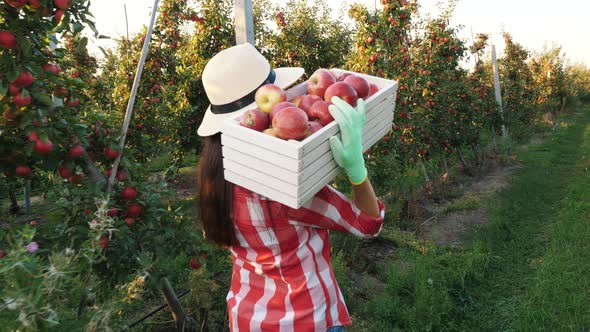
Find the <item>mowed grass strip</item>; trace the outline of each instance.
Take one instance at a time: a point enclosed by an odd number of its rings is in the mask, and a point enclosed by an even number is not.
[[[586,125],[584,132],[584,140],[579,158],[571,175],[572,179],[564,197],[560,203],[556,221],[544,230],[548,242],[545,251],[542,256],[531,260],[530,264],[536,269],[528,286],[520,306],[516,312],[516,330],[532,329],[537,330],[556,330],[586,331],[590,330],[590,125]]]
[[[489,331],[524,330],[568,330],[585,331],[590,328],[590,217],[590,174],[588,160],[590,153],[590,109],[586,107],[563,128],[558,130],[542,145],[529,148],[518,155],[527,167],[516,173],[511,188],[501,193],[494,204],[490,225],[482,232],[478,242],[488,249],[489,255],[496,258],[497,265],[487,276],[482,284],[468,290],[472,300],[471,304],[465,307],[465,322],[459,325],[471,330]]]

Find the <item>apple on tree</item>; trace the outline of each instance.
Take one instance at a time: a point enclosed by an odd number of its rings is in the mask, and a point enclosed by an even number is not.
[[[32,100],[31,96],[28,94],[25,96],[24,97],[22,92],[19,92],[19,93],[13,96],[13,102],[15,106],[19,107],[23,107],[27,106],[31,104]]]
[[[68,179],[72,176],[72,172],[71,171],[67,166],[63,165],[62,165],[58,167],[58,175],[64,179]]]
[[[16,86],[16,87],[20,88],[24,88],[30,86],[34,81],[34,79],[31,73],[25,70],[12,82],[10,82]]]
[[[84,154],[85,150],[81,145],[74,145],[76,146],[72,146],[69,151],[69,156],[73,158],[78,158],[82,156]]]
[[[130,217],[139,217],[141,214],[142,210],[140,205],[136,203],[131,203],[133,204],[128,205],[127,210],[127,216]]]
[[[20,165],[22,166],[17,166],[15,170],[15,174],[20,177],[25,177],[31,174],[32,172],[33,171],[29,168],[31,167]]]
[[[270,113],[273,107],[278,103],[283,102],[287,100],[287,96],[285,91],[278,86],[273,84],[267,84],[257,89],[255,96],[255,100],[257,105],[260,110],[266,113]]]
[[[17,42],[15,37],[13,33],[8,31],[0,31],[0,47],[8,49],[13,48],[16,46]]]
[[[104,150],[105,157],[108,159],[115,159],[119,156],[120,152],[109,147],[106,147]]]
[[[135,188],[129,187],[125,187],[121,193],[121,197],[126,200],[132,200],[136,199],[137,195],[137,191]]]
[[[51,153],[53,149],[53,144],[48,138],[45,142],[41,139],[38,139],[34,141],[34,143],[33,150],[38,153],[43,155]]]

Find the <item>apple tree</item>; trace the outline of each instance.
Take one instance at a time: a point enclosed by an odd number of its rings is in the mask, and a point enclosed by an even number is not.
[[[536,97],[532,73],[527,63],[530,55],[529,51],[513,40],[512,36],[508,33],[504,33],[505,48],[503,57],[498,60],[499,67],[500,81],[502,92],[502,102],[504,122],[508,128],[517,138],[522,136],[527,132],[527,128],[534,118],[535,114],[533,104]]]
[[[332,17],[330,13],[330,9],[324,0],[317,1],[310,3],[305,0],[291,0],[281,5],[274,5],[269,1],[260,1],[255,3],[257,20],[255,24],[259,30],[257,41],[258,47],[274,67],[301,67],[305,69],[307,75],[310,76],[316,69],[323,68],[342,67],[349,49],[351,32],[343,22]]]

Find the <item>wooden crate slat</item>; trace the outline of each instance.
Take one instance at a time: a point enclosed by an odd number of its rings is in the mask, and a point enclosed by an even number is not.
[[[294,172],[299,172],[302,168],[302,162],[299,160],[293,159],[266,149],[257,145],[251,144],[227,135],[222,135],[222,143],[224,147],[229,147],[235,150],[240,151],[257,158],[266,160],[273,164]]]
[[[265,160],[245,154],[229,147],[225,146],[223,150],[224,163],[226,159],[238,161],[242,164],[244,164],[256,169],[264,170],[270,174],[274,174],[277,177],[289,183],[297,185],[301,181],[302,173],[289,170],[280,166],[275,165]]]
[[[298,201],[298,207],[303,205],[317,193],[322,188],[326,185],[329,184],[340,171],[340,168],[336,168],[332,170],[314,185],[303,194]],[[390,131],[393,126],[390,124],[377,133],[368,141],[363,146],[366,151],[368,149],[378,141]]]
[[[332,135],[322,141],[320,145],[313,150],[309,152],[306,151],[302,160],[302,166],[304,169],[313,163],[324,154],[329,150],[329,144],[328,139]],[[375,126],[378,121],[381,121],[381,116],[387,113],[393,114],[385,104],[384,106],[380,106],[382,109],[376,109],[373,113],[373,117],[367,121],[363,129],[365,131]],[[334,134],[335,135],[339,133],[339,130]]]
[[[300,188],[296,185],[288,183],[280,179],[276,178],[270,174],[259,171],[249,166],[244,165],[234,160],[224,159],[224,166],[225,170],[228,170],[241,175],[248,178],[260,183],[263,183],[286,195],[296,198],[299,196],[299,192]]]
[[[323,128],[314,135],[303,141],[302,140],[303,145],[302,149],[303,151],[303,155],[305,156],[327,140],[330,137],[335,135],[339,133],[339,127],[335,121],[330,123]],[[366,112],[366,123],[368,123],[372,118],[376,116],[382,111],[388,108],[394,109],[395,103],[395,97],[391,96],[390,98],[386,99],[380,104]]]
[[[340,170],[333,158],[329,145],[329,137],[339,134],[339,126],[334,122],[329,124],[315,134],[300,142],[282,140],[252,130],[239,125],[239,115],[224,121],[222,132],[224,164],[226,179],[269,198],[295,208],[299,207],[325,185],[329,183]],[[391,130],[394,113],[398,82],[359,73],[353,74],[366,78],[369,82],[377,85],[380,89],[377,93],[366,100],[367,119],[363,132],[364,149],[368,149]],[[287,90],[288,100],[307,92],[307,81]],[[348,72],[340,69],[330,70],[337,75]]]
[[[273,200],[281,202],[283,204],[291,207],[297,209],[300,207],[298,199],[293,198],[278,191],[274,189],[235,173],[229,170],[225,170],[224,175],[225,179],[230,182],[250,190],[259,194],[266,197],[272,197]]]
[[[313,161],[308,165],[304,163],[304,166],[302,180],[305,181],[319,169],[325,165],[329,163],[335,163],[331,154],[329,143],[329,139],[324,143],[328,145],[325,147],[327,148],[315,151],[316,153],[323,152],[320,156],[316,158],[307,159]],[[372,123],[368,124],[364,129],[363,136],[363,141],[364,141],[370,138],[372,133],[371,131],[382,127],[393,121],[393,113],[386,110],[379,114],[379,115],[372,119]]]
[[[262,133],[242,126],[238,122],[230,121],[226,121],[223,125],[224,130],[223,135],[231,136],[237,139],[253,144],[257,145],[266,149],[286,156],[295,159],[301,158],[302,154],[301,147],[301,142],[290,140],[289,141],[281,140],[277,145],[277,138]]]
[[[280,159],[276,160],[277,155],[269,157],[267,152],[266,158],[259,155],[248,155],[239,151],[250,151],[249,149],[245,149],[237,150],[227,145],[223,146],[224,161],[227,159],[232,160],[244,165],[248,165],[256,169],[263,170],[270,175],[289,183],[296,185],[305,181],[315,174],[322,168],[328,166],[329,168],[331,164],[335,165],[329,146],[329,139],[326,151],[311,164],[303,169],[303,171],[299,172],[292,169],[288,169],[282,166],[273,164],[281,161]],[[372,128],[366,131],[363,136],[363,140],[369,139],[371,133],[371,129],[375,130],[381,125],[391,121],[392,117],[392,112],[384,111],[372,119],[372,123],[366,126]],[[234,138],[224,138],[227,140],[231,140]],[[288,160],[290,163],[292,160]]]
[[[300,186],[301,189],[300,192],[305,192],[311,188],[327,174],[329,174],[333,169],[339,167],[333,158],[328,162],[328,163],[319,168],[314,172],[312,176],[305,180],[303,182]],[[379,134],[386,128],[391,128],[391,121],[385,120],[382,124],[376,127],[370,128],[372,129],[363,136],[363,142],[367,142],[363,144],[364,152],[374,144],[375,136]],[[393,115],[388,115],[392,120]],[[330,150],[327,154],[331,154]]]

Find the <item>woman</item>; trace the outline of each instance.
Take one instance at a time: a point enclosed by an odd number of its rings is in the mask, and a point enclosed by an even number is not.
[[[334,98],[330,111],[340,127],[342,139],[331,137],[330,144],[336,161],[345,170],[353,185],[353,202],[330,186],[326,186],[301,208],[296,210],[226,181],[223,176],[222,144],[220,132],[223,120],[251,108],[256,89],[264,84],[273,83],[285,88],[299,79],[304,72],[299,68],[278,68],[273,70],[263,56],[251,44],[244,44],[219,52],[206,66],[202,79],[211,104],[197,133],[205,138],[199,164],[200,213],[206,237],[230,250],[233,264],[232,281],[227,300],[231,331],[340,331],[351,322],[330,262],[329,230],[347,232],[359,237],[371,237],[379,233],[383,223],[384,206],[376,197],[367,175],[362,148],[362,128],[365,120],[364,102],[360,99],[356,110],[338,98]]]

